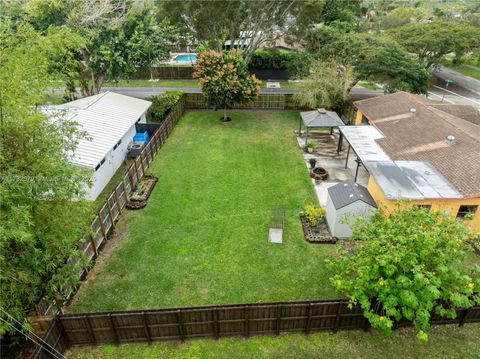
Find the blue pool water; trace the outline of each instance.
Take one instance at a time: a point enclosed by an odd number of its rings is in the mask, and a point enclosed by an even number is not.
[[[195,55],[190,55],[184,54],[186,55],[180,55],[176,56],[174,60],[178,62],[194,62],[197,60],[197,56]]]

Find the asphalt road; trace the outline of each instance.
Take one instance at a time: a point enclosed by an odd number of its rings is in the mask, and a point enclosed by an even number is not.
[[[443,83],[438,85],[433,85],[430,90],[428,98],[432,100],[449,104],[455,104],[470,105],[480,109],[480,95],[467,90],[457,85],[453,84],[446,87]]]

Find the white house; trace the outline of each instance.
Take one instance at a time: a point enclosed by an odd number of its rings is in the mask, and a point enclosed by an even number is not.
[[[146,123],[145,113],[151,105],[151,102],[111,92],[106,92],[48,108],[47,110],[51,115],[53,111],[64,111],[69,120],[75,121],[87,134],[87,138],[81,138],[75,151],[71,156],[71,162],[75,165],[91,170],[93,186],[87,189],[87,198],[94,201],[106,186],[116,171],[122,165],[127,153],[127,148],[136,132],[135,123]]]
[[[328,189],[328,193],[326,211],[326,219],[332,236],[339,238],[348,238],[352,235],[351,225],[355,218],[361,216],[367,218],[376,210],[376,204],[369,192],[365,187],[351,181],[344,181],[333,186]]]

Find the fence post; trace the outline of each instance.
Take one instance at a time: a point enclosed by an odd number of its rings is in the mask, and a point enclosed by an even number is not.
[[[338,302],[336,310],[336,314],[335,319],[333,331],[335,334],[338,330],[338,325],[339,319],[340,309],[342,302]]]
[[[98,215],[100,225],[104,239],[105,241],[107,238],[107,233],[105,229],[104,222],[104,218],[103,220],[101,210]]]
[[[121,203],[120,204],[120,199],[117,192],[118,184],[117,184],[114,189],[115,198],[117,203],[116,202],[118,210],[118,215],[120,215],[122,210]],[[123,184],[123,181],[122,182]]]
[[[113,336],[115,345],[119,345],[119,339],[113,319],[111,313],[108,313],[109,323],[110,321],[110,326]]]
[[[86,315],[83,316],[84,320],[85,324],[86,322],[87,331],[91,340],[92,344],[95,345],[97,344],[96,341],[95,337],[90,321],[89,317]]]
[[[244,335],[247,339],[249,336],[249,315],[248,306],[246,305],[245,304],[243,312],[244,320]]]
[[[180,336],[182,342],[185,341],[185,334],[183,322],[181,316],[182,313],[181,310],[177,310],[176,312],[178,327],[179,332]]]
[[[214,335],[215,339],[217,339],[219,338],[219,334],[218,317],[218,312],[217,308],[214,308],[212,312],[213,318],[214,331]]]
[[[145,312],[142,312],[142,317],[144,328],[145,333],[148,343],[151,344],[151,338],[149,330],[147,323],[147,318]]]
[[[283,305],[277,305],[277,312],[276,329],[276,334],[279,335],[280,333],[281,322],[283,307]]]
[[[123,190],[125,197],[125,202],[123,203],[126,203],[128,194],[127,192],[127,188],[125,178],[125,176],[123,176],[122,180]],[[123,209],[123,206],[122,207]]]
[[[70,342],[65,330],[65,329],[61,320],[61,317],[57,315],[54,320],[56,323],[58,327],[60,333],[60,337],[63,341],[66,347],[69,348],[70,346]]]
[[[471,308],[467,308],[469,309],[466,309],[461,317],[459,322],[459,326],[462,327],[464,324],[470,312]]]
[[[88,236],[90,240],[90,244],[93,246],[93,250],[96,257],[98,256],[98,252],[96,246],[93,236],[89,234],[86,235]]]
[[[110,204],[110,200],[111,194],[108,198],[107,196],[106,205],[107,209],[111,222],[111,229],[113,229],[114,225],[114,217],[113,217],[111,208]]]
[[[307,318],[305,330],[305,334],[308,335],[310,332],[311,323],[312,311],[313,303],[309,303],[308,307],[307,308]]]

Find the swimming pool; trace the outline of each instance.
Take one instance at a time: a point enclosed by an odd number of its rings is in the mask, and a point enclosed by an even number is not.
[[[174,61],[179,62],[196,62],[197,58],[197,55],[193,54],[183,54],[181,55],[177,55],[174,59]]]

